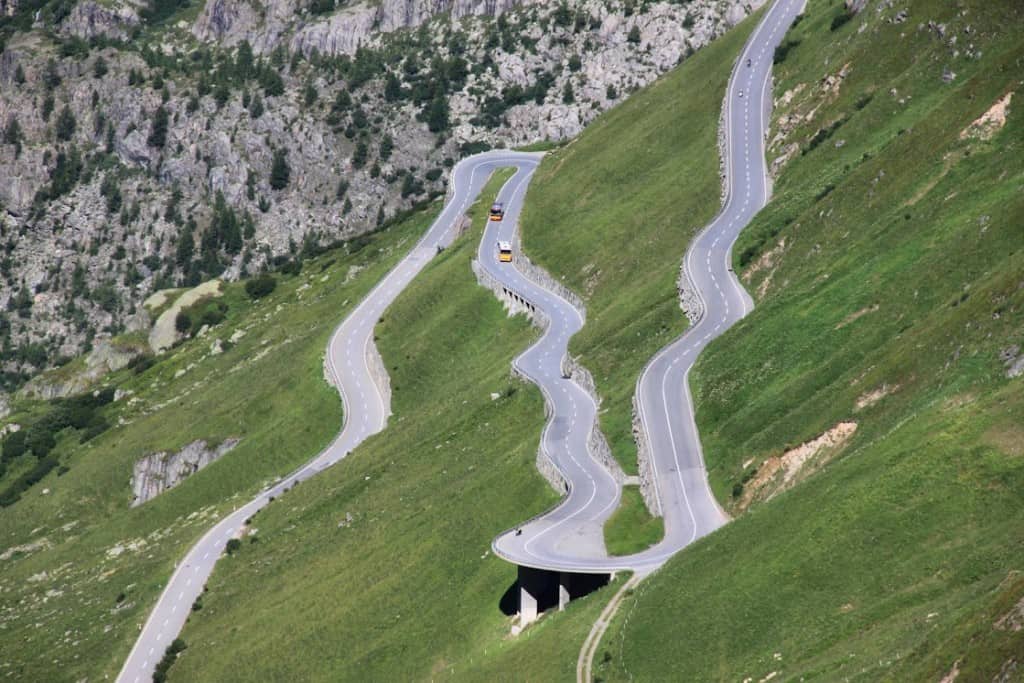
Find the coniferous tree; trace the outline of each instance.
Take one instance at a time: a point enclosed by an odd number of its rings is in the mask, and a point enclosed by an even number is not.
[[[235,60],[235,71],[238,77],[243,80],[247,80],[253,77],[255,71],[254,66],[254,59],[252,47],[248,40],[243,40],[238,47]]]
[[[260,84],[263,89],[266,96],[271,97],[281,96],[284,92],[284,83],[279,73],[272,68],[264,68],[260,77]]]
[[[343,88],[337,92],[335,99],[332,105],[332,110],[339,113],[343,112],[348,110],[352,103],[351,97],[349,93],[346,89]]]
[[[430,104],[427,113],[426,120],[430,131],[435,133],[444,131],[448,128],[449,122],[449,113],[447,101],[442,91],[438,90]]]
[[[395,101],[400,99],[402,95],[401,83],[394,74],[389,73],[386,78],[384,91],[385,99],[388,101]]]
[[[264,114],[264,106],[261,98],[258,94],[253,97],[249,107],[249,114],[252,119],[258,119]]]
[[[151,125],[151,130],[147,140],[147,144],[152,147],[161,149],[165,146],[169,119],[167,110],[161,105],[154,113],[153,119]]]
[[[47,94],[44,98],[41,107],[41,116],[44,121],[48,121],[53,110],[54,106],[54,99],[52,94]]]
[[[55,126],[55,132],[58,140],[69,141],[74,134],[77,124],[75,116],[68,106],[64,106],[58,116]]]
[[[15,158],[20,157],[23,136],[19,122],[17,118],[13,116],[9,120],[4,131],[4,143],[15,146]]]
[[[315,86],[311,83],[307,83],[304,89],[304,102],[306,107],[311,107],[316,103],[319,94]]]
[[[175,259],[178,266],[183,267],[191,261],[194,254],[195,247],[194,234],[196,226],[195,221],[190,217],[178,240],[175,251]]]
[[[366,143],[361,140],[356,146],[352,158],[352,164],[354,168],[361,168],[366,164],[368,153],[368,149]]]
[[[276,190],[284,189],[288,184],[290,180],[290,168],[288,164],[286,154],[282,148],[275,150],[271,169],[270,182],[271,187]]]
[[[62,79],[60,77],[55,59],[52,57],[48,59],[43,76],[43,83],[47,91],[51,91],[60,85]]]
[[[575,102],[575,98],[574,93],[572,86],[570,82],[566,82],[563,92],[563,103],[567,104],[571,104]]]

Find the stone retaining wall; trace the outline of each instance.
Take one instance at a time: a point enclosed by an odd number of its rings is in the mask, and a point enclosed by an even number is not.
[[[543,330],[549,325],[549,321],[543,312],[517,293],[510,290],[483,269],[475,258],[472,262],[472,268],[479,284],[491,290],[512,316],[522,312],[538,327]],[[521,251],[518,230],[513,241],[513,250],[516,266],[527,278],[539,285],[556,293],[578,309],[585,320],[585,307],[581,299],[573,292],[555,279],[543,269],[533,264]],[[626,475],[612,455],[610,447],[600,428],[596,415],[589,429],[587,444],[590,455],[608,469],[617,482],[622,483],[626,480]],[[567,354],[561,361],[563,374],[572,378],[592,399],[598,408],[601,402],[596,390],[592,375]],[[545,451],[542,437],[536,461],[538,470],[555,491],[563,494],[568,491],[568,483]],[[533,379],[524,375],[513,362],[512,375],[534,383]],[[550,418],[550,407],[545,400],[546,417]]]
[[[634,392],[632,418],[633,434],[637,447],[639,478],[639,486],[645,505],[652,516],[657,517],[663,516],[651,461],[650,447],[640,418],[638,400]]]
[[[371,340],[366,349],[366,363],[371,379],[380,393],[384,408],[384,420],[386,425],[387,418],[391,416],[391,397],[390,378],[376,344]]]
[[[599,420],[595,414],[595,419],[590,428],[588,439],[588,449],[593,456],[606,467],[620,485],[626,482],[626,475],[612,453],[609,443],[600,428]],[[562,360],[563,375],[568,376],[591,396],[599,411],[601,403],[601,399],[597,392],[593,377],[589,371],[568,354]]]

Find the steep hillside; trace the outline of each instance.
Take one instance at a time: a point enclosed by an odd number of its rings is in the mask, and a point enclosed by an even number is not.
[[[11,392],[39,370],[61,364],[110,336],[146,328],[148,319],[140,304],[153,291],[221,276],[233,280],[293,257],[311,246],[366,232],[397,213],[443,192],[447,169],[468,150],[493,145],[519,145],[573,137],[591,119],[699,48],[747,13],[747,4],[699,0],[683,4],[581,1],[556,5],[505,3],[264,3],[239,0],[124,2],[13,0],[0,9],[0,275],[0,391]]]
[[[251,538],[257,538],[216,569],[202,603],[182,635],[189,646],[171,670],[171,681],[247,681],[257,679],[384,681],[460,677],[467,668],[485,666],[510,650],[524,651],[507,641],[512,619],[507,613],[516,570],[488,552],[493,533],[552,503],[555,497],[534,468],[537,439],[544,417],[539,391],[509,376],[510,361],[535,335],[522,316],[510,320],[488,290],[478,286],[470,269],[491,199],[509,173],[496,174],[473,211],[473,229],[435,260],[391,308],[375,331],[392,382],[394,414],[385,430],[344,461],[255,516]],[[600,594],[580,602],[527,641],[560,668],[550,674],[564,678],[575,667],[575,653],[602,604]],[[523,676],[544,680],[543,668],[522,666]]]
[[[226,286],[223,296],[209,301],[224,305],[223,320],[158,359],[151,357],[104,379],[114,401],[98,408],[89,423],[63,419],[68,403],[17,402],[11,418],[33,437],[26,453],[16,455],[10,434],[2,443],[5,472],[0,481],[0,516],[0,675],[22,680],[95,680],[117,672],[174,563],[223,511],[309,458],[336,433],[342,419],[338,395],[322,378],[322,356],[330,331],[424,230],[432,215],[419,213],[414,219],[306,262],[300,274],[279,277],[275,291],[253,303],[241,284]],[[214,445],[232,438],[240,440],[233,450],[170,490],[138,507],[133,507],[132,471],[140,460],[159,452],[176,453],[200,438]],[[21,487],[22,475],[49,461],[56,465],[29,487]],[[44,458],[35,452],[54,429],[55,442]],[[8,498],[12,490],[20,491],[20,499]],[[106,428],[93,434],[94,424]]]
[[[1019,111],[1024,20],[1019,3],[867,2],[857,15],[836,2],[811,1],[780,52],[769,156],[778,175],[774,199],[742,236],[734,257],[758,302],[756,311],[708,349],[692,379],[712,485],[736,520],[677,557],[625,603],[603,646],[607,652],[600,675],[607,680],[725,679],[1018,680],[1021,674],[1024,534],[1024,398],[1020,354],[1024,332],[1024,149],[1024,120]]]
[[[656,351],[686,327],[674,286],[688,239],[718,210],[720,193],[716,141],[719,111],[733,59],[753,25],[748,20],[675,70],[596,121],[576,141],[547,155],[530,188],[523,217],[524,251],[584,298],[587,308],[586,327],[572,340],[570,349],[593,374],[603,401],[601,425],[619,462],[629,474],[637,470],[631,415],[633,390],[642,367]]]

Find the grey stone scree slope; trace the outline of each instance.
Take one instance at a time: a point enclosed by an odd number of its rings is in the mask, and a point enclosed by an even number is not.
[[[685,271],[701,302],[702,316],[685,334],[661,350],[646,367],[637,384],[637,405],[660,510],[665,520],[665,537],[660,543],[632,556],[609,557],[603,543],[602,527],[618,503],[621,491],[615,477],[587,451],[587,437],[596,409],[592,398],[560,370],[570,337],[583,326],[583,314],[568,301],[525,276],[514,264],[499,264],[493,244],[498,239],[513,241],[522,197],[531,169],[521,168],[501,192],[508,205],[505,221],[489,227],[480,248],[480,269],[534,307],[547,325],[542,338],[515,360],[516,369],[540,386],[548,403],[550,417],[542,435],[542,449],[568,484],[568,494],[556,508],[498,536],[491,545],[496,554],[517,565],[553,571],[604,572],[629,569],[643,574],[653,571],[678,551],[727,522],[709,488],[688,385],[688,373],[704,347],[750,311],[754,304],[730,269],[731,248],[740,231],[767,202],[770,192],[763,146],[771,103],[771,66],[774,52],[805,0],[776,0],[747,42],[733,70],[726,94],[723,119],[726,201],[719,215],[694,239],[685,255]]]
[[[344,426],[332,443],[313,459],[222,519],[197,542],[180,562],[149,616],[117,679],[121,683],[150,681],[156,665],[168,646],[182,629],[193,602],[200,594],[228,540],[240,533],[246,519],[297,483],[307,479],[341,460],[369,436],[383,430],[390,414],[390,396],[380,370],[380,360],[372,340],[375,323],[401,292],[437,253],[439,248],[448,246],[455,237],[458,224],[466,209],[482,189],[492,171],[500,167],[513,166],[533,168],[540,159],[540,154],[493,151],[466,158],[453,168],[451,182],[452,192],[442,212],[419,242],[374,288],[352,313],[336,328],[328,344],[325,360],[325,373],[341,394],[344,405]]]

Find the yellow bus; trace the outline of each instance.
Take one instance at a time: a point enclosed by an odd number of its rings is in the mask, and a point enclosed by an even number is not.
[[[504,241],[498,241],[498,258],[499,262],[512,262],[512,246],[510,242]]]
[[[491,208],[489,215],[491,221],[502,221],[504,214],[504,208],[503,204],[499,203],[494,203]]]

